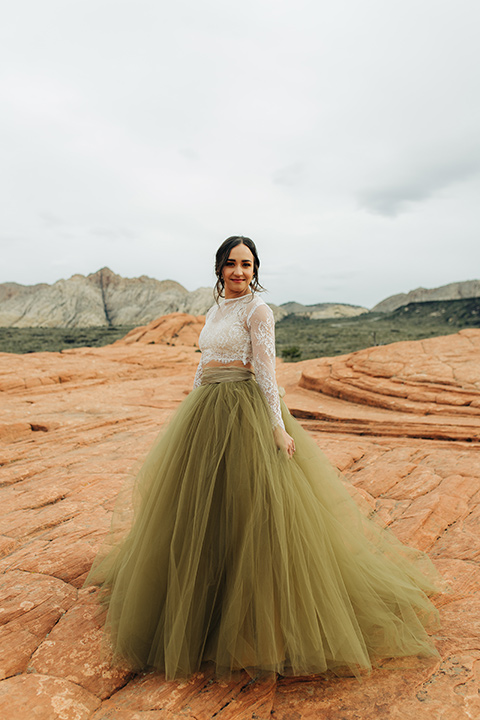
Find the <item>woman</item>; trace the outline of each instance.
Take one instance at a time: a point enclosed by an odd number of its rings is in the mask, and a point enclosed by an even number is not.
[[[357,675],[382,657],[437,654],[424,628],[437,624],[437,613],[427,596],[435,592],[436,573],[425,555],[400,543],[391,534],[361,514],[332,467],[311,438],[289,414],[276,387],[273,313],[257,294],[259,261],[253,241],[236,235],[223,242],[216,255],[217,295],[222,299],[209,310],[200,339],[202,354],[192,391],[160,435],[136,478],[135,519],[126,538],[97,560],[86,582],[102,582],[115,652],[137,670],[152,667],[165,670],[167,679],[188,676],[210,660],[219,675],[243,668],[254,676],[262,672],[301,675],[347,668]]]

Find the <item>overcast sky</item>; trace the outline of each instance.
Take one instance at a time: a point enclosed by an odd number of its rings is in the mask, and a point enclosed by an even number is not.
[[[213,283],[212,265],[216,248],[227,235],[244,234],[254,238],[261,256],[261,278],[271,302],[347,302],[370,307],[390,294],[480,277],[480,3],[476,0],[97,0],[15,0],[3,5],[0,21],[0,190],[2,205],[0,232],[0,282],[52,282],[76,273],[89,274],[106,265],[120,275],[176,279],[190,290]]]

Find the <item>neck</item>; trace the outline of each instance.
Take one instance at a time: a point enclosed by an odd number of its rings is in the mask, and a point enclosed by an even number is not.
[[[239,299],[243,297],[251,296],[253,294],[252,293],[249,288],[249,290],[248,291],[244,293],[239,295],[237,294],[233,294],[229,292],[225,292],[225,298],[226,300],[235,299]]]

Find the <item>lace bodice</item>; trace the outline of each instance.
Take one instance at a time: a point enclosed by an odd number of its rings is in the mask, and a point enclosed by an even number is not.
[[[208,311],[205,325],[200,335],[199,344],[202,355],[195,377],[194,388],[200,386],[205,365],[211,361],[215,361],[228,364],[239,360],[244,364],[251,363],[254,367],[256,380],[266,399],[271,411],[272,425],[284,427],[281,415],[279,395],[275,374],[275,344],[274,319],[272,311],[261,298],[256,295],[249,294],[238,298],[226,299],[215,305]]]

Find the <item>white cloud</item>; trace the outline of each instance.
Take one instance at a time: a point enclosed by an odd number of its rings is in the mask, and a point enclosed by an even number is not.
[[[463,138],[459,138],[455,145],[430,148],[427,158],[421,150],[416,156],[410,157],[408,164],[405,157],[399,158],[393,176],[388,177],[386,172],[384,179],[376,186],[360,193],[360,202],[368,210],[386,216],[395,216],[409,209],[413,203],[418,203],[429,199],[451,185],[464,182],[480,174],[480,141],[477,140],[462,150]]]

